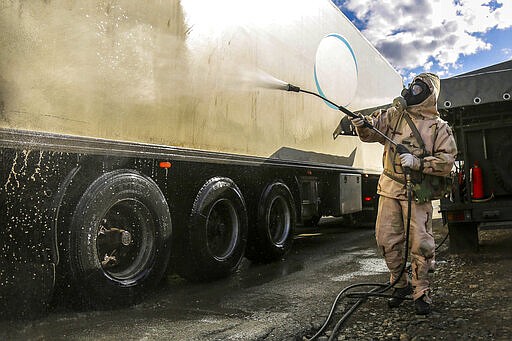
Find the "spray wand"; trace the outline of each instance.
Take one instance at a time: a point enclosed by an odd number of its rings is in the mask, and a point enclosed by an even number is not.
[[[285,87],[285,91],[297,92],[301,92],[313,95],[320,98],[325,101],[334,106],[339,110],[349,116],[353,118],[359,118],[363,119],[364,127],[371,129],[395,146],[399,154],[410,153],[406,147],[402,144],[398,144],[372,125],[371,123],[364,119],[363,115],[361,114],[358,115],[344,107],[335,103],[328,99],[322,96],[317,93],[302,89],[299,87],[288,83]],[[393,100],[393,105],[400,111],[404,110],[406,106],[405,99],[402,97],[398,97]]]

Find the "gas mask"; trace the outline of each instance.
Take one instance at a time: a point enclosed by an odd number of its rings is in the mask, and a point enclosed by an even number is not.
[[[431,92],[430,88],[428,86],[425,82],[420,79],[415,79],[409,86],[409,88],[403,89],[401,93],[402,97],[406,100],[407,106],[415,105],[421,103],[430,96]]]

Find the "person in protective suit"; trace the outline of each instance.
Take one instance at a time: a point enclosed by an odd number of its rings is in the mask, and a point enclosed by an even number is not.
[[[383,254],[393,282],[400,274],[405,237],[405,228],[407,220],[407,191],[402,167],[407,167],[413,172],[413,178],[419,179],[419,187],[430,184],[421,183],[427,175],[434,175],[427,178],[445,177],[450,174],[457,152],[456,144],[449,125],[440,118],[437,109],[437,100],[440,90],[440,81],[438,76],[430,73],[422,73],[414,78],[410,86],[402,91],[402,96],[407,104],[406,108],[392,107],[386,110],[379,110],[366,117],[374,127],[397,143],[405,146],[411,152],[399,155],[395,151],[395,146],[371,129],[364,126],[363,118],[351,118],[360,139],[364,142],[379,142],[384,145],[383,160],[384,170],[380,177],[378,184],[379,203],[376,224],[376,238],[378,246]],[[398,307],[407,295],[413,295],[416,314],[423,315],[429,314],[431,301],[430,290],[429,271],[433,265],[435,246],[432,229],[432,220],[433,206],[429,197],[418,200],[416,191],[412,201],[410,229],[410,246],[412,273],[412,286],[406,270],[397,281],[393,295],[388,301],[389,307]],[[411,126],[411,122],[416,128],[416,133]]]

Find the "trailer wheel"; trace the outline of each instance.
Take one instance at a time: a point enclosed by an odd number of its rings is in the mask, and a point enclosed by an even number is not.
[[[478,234],[478,224],[473,222],[468,223],[448,223],[449,237],[450,242],[449,245],[449,249],[451,253],[468,253],[477,252],[479,247]]]
[[[293,197],[288,187],[284,184],[280,182],[274,182],[266,187],[259,201],[257,217],[255,223],[251,226],[249,243],[246,256],[253,261],[265,263],[271,262],[282,258],[291,249],[293,241],[293,232],[295,228],[296,220],[296,214]]]
[[[248,222],[246,205],[240,190],[230,178],[216,177],[207,181],[198,192],[193,205],[189,222],[189,228],[190,246],[187,264],[182,264],[178,270],[181,275],[189,280],[195,281],[212,280],[229,276],[237,269],[243,257],[247,240]]]
[[[165,272],[170,255],[171,217],[165,197],[153,180],[133,171],[127,170],[117,170],[101,176],[90,185],[80,199],[73,214],[69,239],[69,265],[74,282],[74,287],[82,299],[81,303],[99,308],[133,304],[159,282]]]

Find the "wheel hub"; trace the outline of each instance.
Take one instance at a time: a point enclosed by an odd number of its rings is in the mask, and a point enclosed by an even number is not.
[[[132,236],[130,232],[126,230],[123,230],[121,233],[121,243],[125,246],[127,246],[131,244],[132,242]]]
[[[107,228],[102,225],[98,232],[98,244],[101,245],[101,249],[106,253],[98,255],[104,259],[100,262],[104,268],[109,268],[115,266],[119,264],[119,260],[118,258],[122,255],[117,251],[121,248],[130,246],[133,242],[132,234],[127,230],[120,228],[113,227]]]

